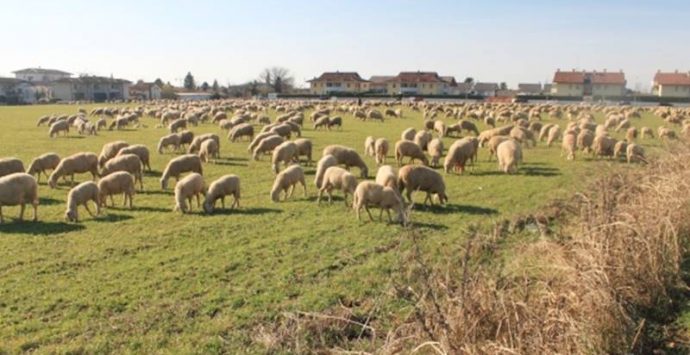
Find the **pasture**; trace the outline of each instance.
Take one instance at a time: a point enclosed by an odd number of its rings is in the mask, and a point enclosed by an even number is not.
[[[64,157],[80,151],[99,153],[103,144],[116,140],[145,145],[151,150],[153,171],[144,175],[144,191],[134,195],[134,209],[122,208],[122,196],[115,197],[116,207],[104,209],[100,216],[92,219],[82,210],[82,223],[66,223],[63,218],[68,187],[63,183],[52,191],[42,176],[39,188],[39,222],[16,222],[18,207],[3,207],[6,223],[0,226],[0,351],[83,352],[129,351],[136,352],[167,352],[262,351],[251,336],[258,325],[272,322],[288,310],[319,311],[344,303],[369,301],[386,290],[387,280],[407,242],[400,237],[404,227],[383,222],[357,221],[352,210],[343,205],[340,192],[332,205],[316,203],[316,189],[313,182],[315,165],[306,166],[308,198],[303,197],[300,186],[287,202],[273,203],[268,196],[274,179],[268,155],[255,162],[246,150],[247,142],[229,142],[219,127],[208,122],[189,129],[196,134],[211,132],[221,135],[221,159],[203,166],[206,184],[225,174],[237,174],[242,180],[241,208],[234,210],[218,210],[214,215],[203,215],[194,203],[192,214],[173,213],[173,190],[161,191],[158,178],[173,153],[159,154],[154,151],[159,138],[169,132],[164,128],[156,128],[157,120],[143,116],[144,128],[99,132],[98,136],[80,136],[72,129],[67,137],[48,138],[46,126],[36,127],[36,119],[45,114],[78,112],[76,104],[22,107],[0,107],[0,157],[18,157],[27,165],[32,158],[50,151]],[[410,218],[413,227],[424,237],[421,242],[425,252],[432,253],[462,239],[469,225],[489,226],[492,222],[534,210],[554,199],[564,197],[581,188],[589,177],[617,168],[636,168],[619,161],[595,160],[580,153],[574,162],[561,157],[560,141],[548,149],[544,143],[523,150],[524,160],[517,175],[499,173],[496,161],[487,162],[487,149],[480,148],[478,163],[461,175],[443,173],[449,198],[447,206],[421,207],[425,195],[418,191]],[[422,114],[403,106],[404,118],[362,122],[345,113],[342,130],[314,131],[307,116],[302,136],[314,142],[314,158],[317,162],[325,145],[340,144],[355,148],[365,159],[372,177],[376,174],[375,160],[362,154],[365,136],[384,137],[392,144],[387,163],[394,165],[393,146],[405,128],[422,129]],[[663,121],[646,111],[633,125],[657,128]],[[649,155],[663,144],[656,139],[639,139]],[[383,303],[380,307],[394,316],[400,305]],[[443,138],[446,150],[456,138]],[[77,175],[78,182],[90,179],[90,174]],[[596,112],[597,122],[603,123],[603,114]],[[273,119],[278,114],[271,109],[266,113]],[[88,110],[103,105],[83,105]],[[477,120],[480,131],[487,127]],[[439,116],[449,124],[455,120]]]

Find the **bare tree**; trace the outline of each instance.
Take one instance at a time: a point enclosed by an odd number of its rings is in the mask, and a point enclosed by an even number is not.
[[[283,93],[287,91],[292,88],[294,83],[294,79],[288,69],[281,67],[274,67],[270,68],[266,68],[260,75],[259,80],[272,87],[276,93]]]

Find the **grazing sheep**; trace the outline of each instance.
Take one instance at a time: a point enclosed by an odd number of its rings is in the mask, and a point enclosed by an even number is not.
[[[322,186],[319,190],[317,201],[319,204],[324,191],[328,194],[328,198],[329,204],[332,203],[332,190],[335,189],[341,190],[344,194],[344,201],[346,206],[348,206],[347,198],[349,194],[353,194],[357,186],[357,181],[355,177],[345,169],[335,166],[327,168],[324,174]]]
[[[285,200],[290,197],[291,197],[294,191],[295,187],[298,183],[302,185],[304,190],[304,196],[307,196],[306,184],[303,169],[298,165],[293,165],[280,172],[276,177],[270,194],[272,202],[279,202],[281,192],[285,192]]]
[[[608,136],[596,136],[593,141],[592,148],[593,152],[596,157],[601,157],[605,156],[612,157],[614,153],[614,148],[616,143],[615,139]]]
[[[188,128],[187,127],[187,119],[181,118],[180,118],[168,124],[168,130],[172,133],[177,133],[178,131],[179,130]]]
[[[336,117],[329,118],[328,121],[328,126],[327,126],[329,130],[333,127],[337,125],[339,129],[342,129],[342,118],[339,116],[334,116]]]
[[[17,158],[4,158],[0,160],[0,177],[15,173],[21,172],[25,172],[24,166],[21,160]]]
[[[490,127],[495,128],[496,123],[494,118],[492,117],[486,117],[484,119],[484,123],[488,126],[492,126]]]
[[[575,153],[577,145],[577,137],[574,133],[570,132],[564,135],[562,142],[562,151],[566,153],[566,160],[575,160]]]
[[[108,130],[112,131],[114,129],[120,130],[129,125],[130,122],[128,117],[120,117],[112,121],[108,128]]]
[[[370,181],[362,181],[357,186],[353,195],[353,209],[355,210],[358,221],[361,221],[360,212],[363,207],[372,221],[374,220],[369,209],[370,206],[375,206],[381,209],[379,220],[382,220],[382,215],[384,210],[388,213],[389,222],[393,223],[390,213],[391,208],[397,213],[396,220],[403,225],[407,225],[407,216],[405,212],[404,203],[397,191],[389,187],[385,187]]]
[[[401,137],[402,140],[414,141],[417,131],[413,128],[409,127],[411,128],[408,128],[402,132]]]
[[[74,185],[74,174],[90,172],[92,174],[92,178],[95,180],[98,175],[98,157],[93,153],[78,153],[62,159],[50,176],[48,181],[50,188],[55,188],[57,185],[57,181],[60,177],[70,175],[71,177],[71,184]]]
[[[424,129],[430,131],[434,130],[435,121],[434,121],[430,119],[425,119],[423,123]]]
[[[295,143],[290,141],[285,141],[280,144],[273,149],[272,160],[272,169],[274,174],[278,174],[280,170],[280,163],[282,162],[287,166],[299,159],[298,158],[298,149]]]
[[[380,111],[371,109],[367,114],[367,118],[370,119],[376,119],[381,121],[382,122],[384,121],[384,117]]]
[[[100,193],[97,184],[91,181],[80,183],[80,184],[71,189],[68,195],[67,206],[65,214],[65,221],[74,222],[78,223],[79,221],[78,206],[84,206],[88,213],[93,217],[100,214],[100,208],[101,204],[100,197]],[[96,206],[96,215],[93,214],[89,208],[87,202],[93,201]]]
[[[396,142],[395,149],[395,155],[398,166],[402,166],[404,157],[410,157],[410,163],[411,165],[415,159],[421,160],[424,165],[428,165],[428,160],[420,146],[413,142],[408,141],[404,140],[399,140],[401,141]]]
[[[214,212],[216,202],[220,199],[222,208],[225,209],[225,197],[229,195],[233,196],[233,202],[230,208],[239,208],[240,204],[240,180],[238,176],[234,175],[224,175],[212,183],[209,187],[204,199],[203,207],[204,211],[209,214]]]
[[[444,122],[440,120],[436,120],[434,123],[434,129],[438,134],[441,138],[446,136],[446,132],[447,128],[446,124]]]
[[[59,165],[60,161],[60,157],[55,153],[46,153],[34,159],[33,160],[30,165],[26,172],[31,175],[37,175],[38,179],[38,182],[40,182],[41,172],[48,178],[49,177],[45,170],[53,170]],[[0,172],[2,169],[2,160],[0,160]],[[0,175],[2,175],[1,171]]]
[[[147,147],[143,145],[139,144],[135,144],[121,149],[118,153],[117,156],[128,154],[133,154],[138,156],[142,164],[148,171],[152,170],[150,166],[150,153]]]
[[[324,116],[322,117],[321,117],[314,122],[313,129],[316,130],[323,127],[323,128],[330,129],[329,124],[329,118],[328,116]]]
[[[533,147],[536,146],[536,140],[532,131],[528,129],[522,127],[516,126],[510,131],[509,136],[514,139],[521,144],[524,143],[526,147],[530,147],[529,146],[528,142],[531,142]]]
[[[202,142],[199,151],[198,155],[203,162],[208,163],[210,158],[216,159],[220,159],[219,149],[218,145],[216,141],[212,139],[209,139]]]
[[[549,131],[550,131],[552,127],[557,126],[556,124],[546,124],[541,127],[538,137],[539,141],[543,141],[548,137]]]
[[[661,139],[676,139],[677,137],[676,132],[663,126],[659,126],[657,130],[657,134],[660,140]]]
[[[397,182],[398,177],[393,167],[389,165],[382,165],[378,170],[376,175],[375,182],[380,185],[392,188],[396,191],[398,191],[398,187]]]
[[[375,160],[378,165],[383,164],[384,164],[388,153],[389,147],[389,143],[387,142],[389,141],[384,138],[378,138],[374,143]]]
[[[42,126],[40,125],[45,124],[49,122],[51,118],[51,117],[46,115],[41,117],[40,117],[37,122],[37,127]]]
[[[551,147],[552,143],[559,139],[561,134],[560,127],[556,125],[556,126],[551,127],[548,132],[547,145],[549,147]]]
[[[242,123],[232,128],[228,134],[228,139],[233,142],[242,137],[247,137],[250,142],[254,136],[254,128],[251,124],[247,123]]]
[[[585,152],[590,152],[591,150],[595,135],[591,131],[587,129],[583,129],[577,136],[577,148]]]
[[[142,163],[139,157],[134,154],[123,154],[125,155],[120,155],[108,161],[102,169],[100,175],[103,177],[107,176],[117,171],[125,171],[131,173],[140,184],[141,191],[143,188],[143,182]]]
[[[103,167],[107,161],[115,157],[119,152],[122,149],[129,146],[128,142],[122,141],[115,141],[113,142],[107,143],[103,146],[98,159],[98,166]]]
[[[106,128],[107,126],[107,121],[105,118],[101,118],[96,122],[96,126],[97,130],[101,130]]]
[[[329,155],[333,155],[337,159],[338,163],[345,165],[347,170],[351,167],[358,167],[360,170],[360,175],[363,179],[368,177],[368,168],[363,160],[355,150],[351,148],[340,145],[330,145],[325,147],[322,153],[322,156]]]
[[[172,211],[179,211],[184,214],[192,210],[192,198],[196,196],[197,203],[197,207],[200,207],[200,195],[204,194],[204,181],[202,175],[196,173],[192,173],[177,182],[174,191],[175,195],[175,206]],[[189,205],[186,203],[189,202]]]
[[[113,198],[113,195],[120,194],[120,193],[124,194],[124,199],[123,206],[126,206],[129,200],[129,208],[131,209],[133,205],[133,196],[135,193],[135,177],[127,171],[118,171],[100,179],[98,183],[99,194],[99,198],[102,207],[107,205],[107,198],[110,197],[111,201],[111,206],[115,205]]]
[[[633,142],[638,136],[638,132],[637,128],[633,127],[630,127],[626,132],[626,140],[629,142]]]
[[[477,127],[473,122],[466,120],[462,120],[458,122],[458,123],[463,130],[472,132],[476,135],[474,136],[479,136],[479,131]]]
[[[488,161],[492,161],[492,157],[496,155],[497,148],[499,144],[507,140],[511,140],[511,137],[507,136],[499,135],[501,136],[495,136],[490,139],[487,144],[489,151],[489,157]]]
[[[430,142],[433,137],[432,136],[429,132],[425,131],[418,131],[414,138],[414,143],[416,143],[422,150],[426,150],[427,148],[428,142]]]
[[[364,152],[365,156],[371,156],[371,157],[375,156],[375,138],[372,136],[368,136],[365,138],[364,145]]]
[[[628,163],[640,161],[639,162],[646,162],[644,148],[640,145],[633,143],[627,144],[626,153],[626,158]]]
[[[309,165],[313,162],[312,157],[313,146],[312,141],[308,139],[301,138],[294,141],[294,142],[297,147],[297,154],[296,159],[300,160],[299,157],[304,156],[307,158],[305,165]]]
[[[654,138],[653,130],[651,128],[647,127],[642,127],[640,131],[642,133],[640,134],[642,139],[649,138]]]
[[[413,203],[412,197],[412,193],[416,191],[422,191],[426,192],[426,197],[424,201],[425,206],[429,202],[433,206],[433,195],[436,195],[441,205],[444,205],[448,200],[445,190],[445,183],[442,176],[433,169],[423,166],[418,166],[408,165],[401,168],[398,173],[398,185],[401,194],[407,189],[406,195],[408,202]]]
[[[172,146],[174,152],[178,151],[180,144],[180,135],[176,133],[171,134],[167,135],[160,138],[158,143],[157,150],[159,154],[162,154],[164,149],[166,149]]]
[[[519,143],[513,140],[508,140],[498,145],[497,150],[497,156],[499,164],[499,169],[505,173],[510,174],[517,173],[519,163],[522,161],[522,151]]]
[[[253,155],[253,159],[258,161],[261,154],[270,153],[277,147],[285,141],[283,137],[273,134],[265,138],[254,148]]]
[[[194,172],[199,174],[203,174],[201,158],[194,154],[187,154],[171,159],[165,169],[160,180],[161,184],[161,189],[167,189],[167,184],[170,177],[175,177],[175,179],[179,181],[179,177],[182,173],[189,172]]]
[[[293,131],[292,126],[286,123],[275,126],[273,127],[272,127],[269,132],[271,132],[286,139],[290,139]]]
[[[194,138],[194,133],[190,131],[185,130],[176,134],[180,137],[179,145],[184,148],[186,145],[191,144]]]
[[[13,206],[20,205],[19,221],[23,220],[26,203],[30,203],[33,208],[33,222],[37,221],[37,209],[39,201],[38,194],[38,185],[34,176],[21,172],[0,177],[0,224],[4,223],[4,218],[2,212],[2,206]]]
[[[627,129],[631,127],[631,122],[627,119],[623,119],[618,125],[615,130],[617,132],[619,132],[623,130],[623,129]]]
[[[462,174],[468,161],[471,161],[476,154],[477,146],[474,141],[467,138],[463,138],[454,142],[450,147],[444,161],[444,171],[449,174],[452,170],[461,174]]]
[[[319,160],[317,164],[317,168],[315,176],[315,184],[318,189],[322,187],[323,176],[325,172],[329,167],[338,165],[338,161],[335,156],[328,154],[330,155],[325,155]]]
[[[51,124],[49,130],[49,137],[52,138],[55,136],[57,136],[60,132],[64,132],[64,135],[67,135],[69,132],[69,123],[66,121],[58,121]]]
[[[617,142],[614,146],[614,150],[613,155],[614,158],[624,158],[626,157],[627,149],[627,145],[628,145],[627,141],[623,140]]]
[[[220,139],[218,135],[211,133],[206,133],[208,134],[204,134],[197,136],[195,136],[192,141],[189,145],[187,150],[187,154],[190,154],[197,153],[199,150],[203,141],[210,139],[214,139],[220,148]]]

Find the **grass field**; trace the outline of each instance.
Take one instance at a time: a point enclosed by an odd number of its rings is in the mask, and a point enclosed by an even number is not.
[[[242,180],[242,208],[206,216],[195,211],[187,216],[172,212],[173,202],[172,190],[160,191],[158,179],[171,154],[155,154],[157,139],[167,133],[150,118],[142,119],[148,127],[116,132],[103,131],[97,137],[80,137],[73,131],[67,138],[48,139],[47,128],[34,126],[37,118],[43,114],[77,112],[77,106],[61,106],[0,107],[0,157],[16,156],[28,164],[33,157],[51,150],[63,156],[85,150],[98,154],[103,144],[118,139],[147,145],[152,152],[152,173],[145,174],[145,191],[134,196],[135,209],[109,208],[95,220],[84,213],[80,225],[63,222],[67,185],[51,191],[42,179],[40,191],[39,223],[9,221],[0,227],[0,351],[12,352],[35,349],[41,352],[86,351],[182,352],[261,351],[250,335],[256,325],[274,320],[285,310],[321,311],[346,300],[359,301],[372,298],[386,290],[387,281],[400,253],[400,226],[379,222],[357,222],[353,212],[345,208],[339,198],[332,206],[315,204],[314,167],[307,167],[309,198],[302,197],[300,188],[289,202],[273,203],[268,198],[273,179],[268,156],[258,162],[250,160],[244,143],[221,142],[221,160],[203,167],[207,184],[224,174],[237,174]],[[560,144],[548,149],[542,144],[524,151],[524,162],[518,175],[510,176],[498,172],[496,162],[487,163],[487,151],[479,151],[479,164],[464,175],[445,175],[450,203],[445,207],[415,207],[410,219],[424,236],[423,247],[431,253],[463,238],[465,228],[471,224],[489,225],[493,221],[536,209],[552,199],[562,197],[582,187],[588,177],[624,164],[580,157],[572,163],[560,157]],[[405,118],[376,122],[360,122],[345,114],[343,131],[314,132],[307,123],[302,136],[315,141],[315,161],[326,144],[346,144],[361,152],[365,136],[387,137],[392,146],[406,127],[422,128],[422,115],[406,109]],[[657,127],[662,121],[646,113],[635,125]],[[209,124],[191,128],[195,133],[220,132],[219,127]],[[17,207],[4,207],[5,217],[17,217]],[[641,141],[648,148],[661,145],[658,140]],[[398,304],[380,305],[395,315]],[[367,157],[371,175],[375,175],[375,162]],[[89,178],[89,174],[77,176],[79,182]],[[446,148],[454,139],[444,138]]]

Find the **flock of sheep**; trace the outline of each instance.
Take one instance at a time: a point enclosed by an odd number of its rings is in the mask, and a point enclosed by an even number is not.
[[[226,195],[233,198],[232,209],[240,206],[240,177],[226,174],[206,187],[202,166],[220,157],[221,136],[213,133],[196,135],[188,128],[204,124],[216,124],[231,144],[246,139],[251,157],[257,161],[267,154],[271,156],[271,170],[276,177],[269,196],[275,202],[291,197],[298,184],[307,195],[307,185],[302,164],[313,164],[312,153],[314,146],[310,139],[300,138],[306,119],[311,120],[314,131],[341,129],[346,118],[381,121],[403,118],[403,108],[422,113],[424,121],[403,131],[393,146],[393,153],[398,170],[386,164],[391,145],[387,139],[369,136],[365,139],[363,153],[374,158],[378,167],[374,181],[368,180],[369,168],[357,150],[349,146],[327,145],[316,165],[315,183],[319,202],[325,193],[331,203],[333,191],[342,191],[346,205],[355,209],[358,220],[363,208],[373,221],[369,207],[380,207],[380,219],[385,210],[392,223],[391,209],[396,213],[395,222],[407,223],[412,203],[412,192],[426,193],[424,204],[446,203],[448,198],[443,174],[462,174],[466,167],[476,162],[480,146],[488,150],[490,161],[495,155],[500,172],[516,174],[523,159],[523,151],[543,141],[549,147],[560,140],[564,157],[571,160],[579,150],[599,157],[626,158],[628,162],[646,161],[639,139],[654,138],[654,131],[648,127],[635,127],[635,122],[645,110],[652,112],[670,125],[680,125],[682,136],[690,136],[689,110],[666,108],[619,107],[598,105],[443,103],[406,102],[401,103],[366,101],[360,106],[353,102],[276,101],[266,102],[224,100],[192,103],[151,102],[132,108],[98,108],[88,112],[81,108],[77,114],[42,116],[36,126],[49,125],[49,137],[54,138],[74,128],[81,135],[97,135],[100,130],[121,130],[126,127],[147,127],[144,120],[150,120],[159,129],[167,128],[168,133],[160,138],[156,151],[182,153],[169,161],[160,178],[160,189],[167,190],[169,178],[175,178],[174,210],[186,213],[191,210],[194,198],[205,213],[213,213],[219,199],[224,209]],[[87,203],[94,202],[97,216],[109,199],[114,206],[113,195],[124,194],[124,201],[131,209],[137,183],[143,191],[144,170],[151,171],[149,148],[119,140],[104,144],[100,153],[82,152],[63,158],[54,153],[46,153],[34,159],[26,170],[22,161],[15,158],[0,159],[0,223],[3,223],[2,206],[20,205],[20,221],[27,203],[33,206],[33,219],[37,221],[38,185],[42,175],[47,176],[49,188],[55,188],[60,180],[70,178],[71,189],[67,195],[66,221],[79,221],[79,206],[94,216]],[[674,130],[661,125],[656,132],[659,139],[676,139],[677,135]],[[73,185],[75,174],[91,173],[92,180]],[[458,137],[446,151],[441,137]],[[625,140],[616,140],[609,131],[625,132]],[[605,115],[605,122],[598,124],[594,116],[595,111]],[[482,122],[491,128],[480,132],[475,122]],[[560,123],[542,123],[542,116],[547,116]],[[266,114],[270,109],[278,113],[274,121]],[[360,177],[355,177],[349,170],[356,167]],[[441,117],[454,119],[454,124],[447,124]]]

